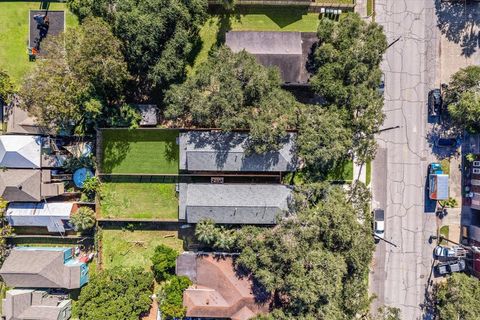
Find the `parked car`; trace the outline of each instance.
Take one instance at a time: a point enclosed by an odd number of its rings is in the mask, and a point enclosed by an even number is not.
[[[436,258],[454,258],[456,255],[456,251],[452,248],[442,246],[438,245],[434,250],[434,253]]]
[[[440,115],[441,111],[442,103],[441,91],[437,88],[430,91],[428,97],[428,111],[430,116],[436,116]]]
[[[458,260],[450,261],[437,264],[435,268],[435,270],[438,275],[446,275],[451,273],[458,272],[465,270],[465,260],[461,259]]]
[[[439,147],[448,147],[452,148],[457,147],[458,143],[458,140],[455,138],[438,138],[435,143],[436,146]]]
[[[380,238],[384,238],[385,227],[385,223],[384,210],[382,209],[376,209],[373,211],[374,217],[374,233],[375,237]]]

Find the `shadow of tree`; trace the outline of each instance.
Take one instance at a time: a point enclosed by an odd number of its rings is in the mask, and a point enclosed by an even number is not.
[[[120,163],[124,160],[130,148],[130,145],[124,141],[120,141],[104,140],[104,147],[102,155],[101,164],[101,169],[100,167],[102,173],[111,173],[114,168]]]
[[[462,50],[462,55],[468,57],[475,53],[480,47],[480,3],[464,1],[456,2],[445,2],[440,0],[436,0],[435,4],[435,8],[438,21],[438,27],[442,33],[446,36],[448,40],[461,45]]]

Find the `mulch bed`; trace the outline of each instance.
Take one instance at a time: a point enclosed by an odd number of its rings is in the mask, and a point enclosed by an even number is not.
[[[40,50],[41,44],[45,38],[50,36],[54,36],[64,32],[65,28],[65,12],[63,11],[32,10],[30,10],[29,18],[30,20],[29,27],[30,25],[29,36],[29,46],[37,48],[37,50]],[[42,15],[46,14],[49,22],[48,26],[43,28],[45,35],[45,37],[42,37],[42,27],[33,17],[38,14]]]

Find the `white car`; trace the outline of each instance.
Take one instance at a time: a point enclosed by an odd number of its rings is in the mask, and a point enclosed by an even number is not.
[[[384,210],[382,209],[375,209],[373,213],[374,213],[374,233],[376,237],[384,239],[385,229],[385,225]]]
[[[438,245],[434,250],[434,253],[436,258],[452,258],[456,257],[456,250],[453,248],[446,247]]]

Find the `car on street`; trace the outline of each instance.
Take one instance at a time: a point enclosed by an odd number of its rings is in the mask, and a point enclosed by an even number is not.
[[[374,234],[376,238],[384,238],[385,228],[385,223],[384,210],[382,209],[376,209],[373,211],[374,217]]]
[[[437,88],[430,91],[428,97],[428,110],[429,116],[436,116],[440,115],[441,111],[442,103],[441,91]]]
[[[461,259],[458,260],[450,261],[437,264],[437,266],[435,266],[435,271],[437,275],[445,275],[450,274],[455,272],[459,272],[465,270],[465,260]]]
[[[455,138],[449,138],[441,137],[437,139],[435,143],[436,146],[442,148],[453,148],[457,147],[458,143],[458,140]]]

